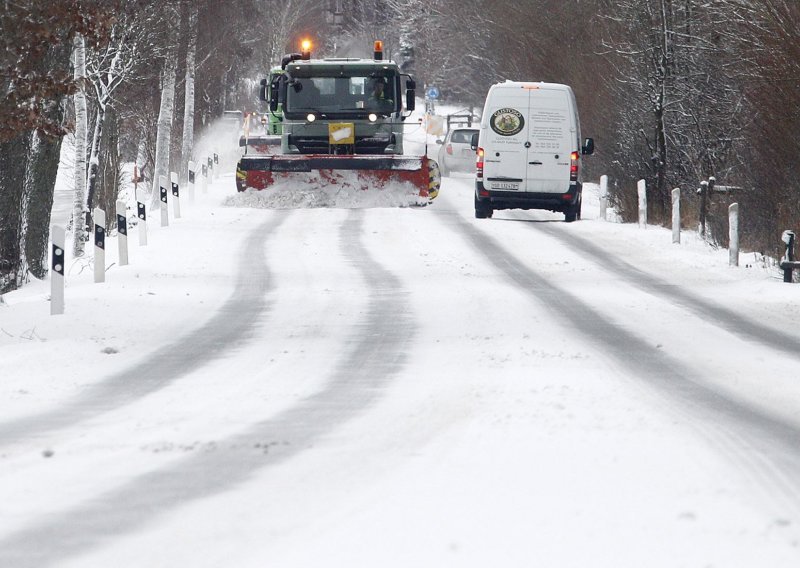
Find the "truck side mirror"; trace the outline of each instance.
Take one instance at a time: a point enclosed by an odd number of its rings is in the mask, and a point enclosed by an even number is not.
[[[479,140],[479,133],[474,133],[471,137],[471,141],[470,146],[472,150],[477,152],[478,148]]]
[[[282,75],[276,77],[269,83],[269,104],[270,110],[273,114],[278,111],[279,101],[279,95],[280,91],[281,79],[284,76]]]
[[[411,111],[415,110],[415,94],[416,84],[412,77],[404,74],[403,76],[407,77],[406,82],[406,102],[405,106],[407,111]]]
[[[268,87],[267,83],[268,83],[267,79],[263,79],[260,81],[259,96],[260,101],[264,102],[268,102]]]
[[[592,155],[595,149],[594,142],[593,138],[586,138],[583,145],[582,150],[582,154],[587,155]]]

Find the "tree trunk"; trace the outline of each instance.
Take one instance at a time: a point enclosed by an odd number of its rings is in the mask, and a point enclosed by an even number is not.
[[[12,291],[20,287],[24,281],[25,269],[22,259],[23,225],[23,212],[25,197],[25,176],[32,139],[31,132],[25,132],[10,140],[0,144],[0,294]]]
[[[106,111],[104,132],[100,145],[101,149],[96,196],[96,204],[106,212],[106,229],[109,234],[116,229],[116,204],[119,194],[121,173],[119,143],[119,122],[117,112],[113,106],[109,106]]]
[[[25,258],[30,272],[38,279],[44,279],[49,272],[48,255],[49,231],[56,179],[58,171],[62,138],[54,138],[36,134],[37,139],[29,160],[27,179],[30,185],[27,191],[28,198],[25,249]],[[54,104],[54,109],[47,113],[52,115],[55,123],[63,122],[64,104]]]
[[[84,255],[84,244],[89,239],[85,223],[86,183],[87,176],[86,157],[87,134],[88,128],[87,106],[85,92],[85,42],[83,36],[77,34],[74,40],[74,77],[77,83],[77,90],[73,98],[75,110],[75,156],[74,189],[72,222],[74,235],[73,253],[76,257]]]
[[[166,59],[162,74],[162,89],[157,131],[155,166],[153,173],[151,200],[151,208],[160,208],[159,181],[159,176],[163,175],[169,178],[170,170],[170,156],[171,130],[173,118],[176,75],[176,66],[177,68],[174,51]]]
[[[98,101],[97,113],[95,119],[95,124],[90,153],[89,165],[87,177],[87,196],[85,204],[85,225],[87,232],[93,227],[92,221],[91,212],[96,202],[96,195],[99,178],[100,162],[100,147],[103,135],[103,131],[106,113],[106,107],[102,102]]]
[[[190,12],[188,26],[188,44],[186,58],[183,133],[181,155],[180,183],[182,187],[186,186],[188,179],[188,164],[192,157],[193,147],[195,95],[194,91],[195,69],[195,58],[197,34],[197,17],[198,13],[196,4],[192,2],[189,8]]]

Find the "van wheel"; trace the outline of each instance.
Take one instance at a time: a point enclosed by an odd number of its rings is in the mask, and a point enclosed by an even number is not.
[[[565,222],[573,222],[581,218],[582,192],[579,192],[577,199],[575,204],[570,206],[565,213]]]
[[[491,218],[493,213],[492,208],[488,204],[481,200],[475,197],[474,202],[475,214],[475,218],[482,219],[487,218]]]

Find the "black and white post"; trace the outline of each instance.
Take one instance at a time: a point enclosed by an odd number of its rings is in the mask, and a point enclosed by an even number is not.
[[[202,193],[205,194],[207,193],[208,185],[208,173],[209,175],[208,165],[205,163],[203,163],[201,168],[202,182]]]
[[[605,221],[607,217],[608,193],[608,175],[601,175],[600,180],[599,212],[599,218]]]
[[[217,152],[214,152],[213,156],[214,166],[214,180],[219,179],[220,175],[220,173],[219,156]]]
[[[51,229],[51,315],[59,315],[64,313],[64,293],[65,241],[65,230],[63,226],[53,225]]]
[[[639,228],[647,228],[647,207],[646,184],[646,180],[640,179],[637,186],[638,196],[638,210]]]
[[[118,235],[117,239],[118,243],[119,263],[120,266],[125,266],[129,264],[128,253],[127,230],[127,207],[125,201],[121,200],[117,200],[116,205],[116,209],[117,229]]]
[[[143,190],[136,188],[137,211],[139,239],[139,246],[147,246],[147,214],[145,202],[145,198]]]
[[[673,189],[671,194],[672,206],[672,242],[679,245],[681,236],[680,194],[680,188]]]
[[[214,174],[214,162],[211,156],[207,158],[208,170],[208,179],[212,181]]]
[[[94,231],[94,241],[95,245],[94,252],[94,279],[95,283],[100,283],[105,281],[105,241],[106,233],[105,229],[106,221],[106,216],[104,210],[98,208],[93,209]]]
[[[188,168],[188,188],[189,202],[194,204],[195,194],[195,183],[196,165],[194,161],[189,161]]]
[[[171,192],[172,196],[173,208],[174,217],[177,219],[181,218],[180,203],[180,197],[178,175],[176,172],[171,172]]]
[[[784,277],[783,281],[786,283],[793,283],[793,271],[798,268],[800,268],[800,262],[795,260],[795,254],[794,250],[796,235],[792,230],[785,230],[782,234],[782,241],[785,245],[785,252],[780,264],[781,269],[784,271]]]
[[[165,175],[160,175],[159,178],[160,200],[161,226],[165,227],[169,225],[168,198],[167,179]]]
[[[729,266],[739,266],[739,207],[738,203],[733,203],[728,207],[729,219]]]

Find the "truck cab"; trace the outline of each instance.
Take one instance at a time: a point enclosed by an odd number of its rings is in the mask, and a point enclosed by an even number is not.
[[[304,59],[304,54],[287,56],[282,67],[284,71],[270,83],[269,101],[271,109],[282,108],[282,152],[286,154],[354,154],[374,155],[403,153],[403,122],[407,116],[406,112],[414,109],[415,85],[410,76],[401,73],[397,64],[382,59],[382,51],[375,50],[375,59],[334,58],[316,59]]]

